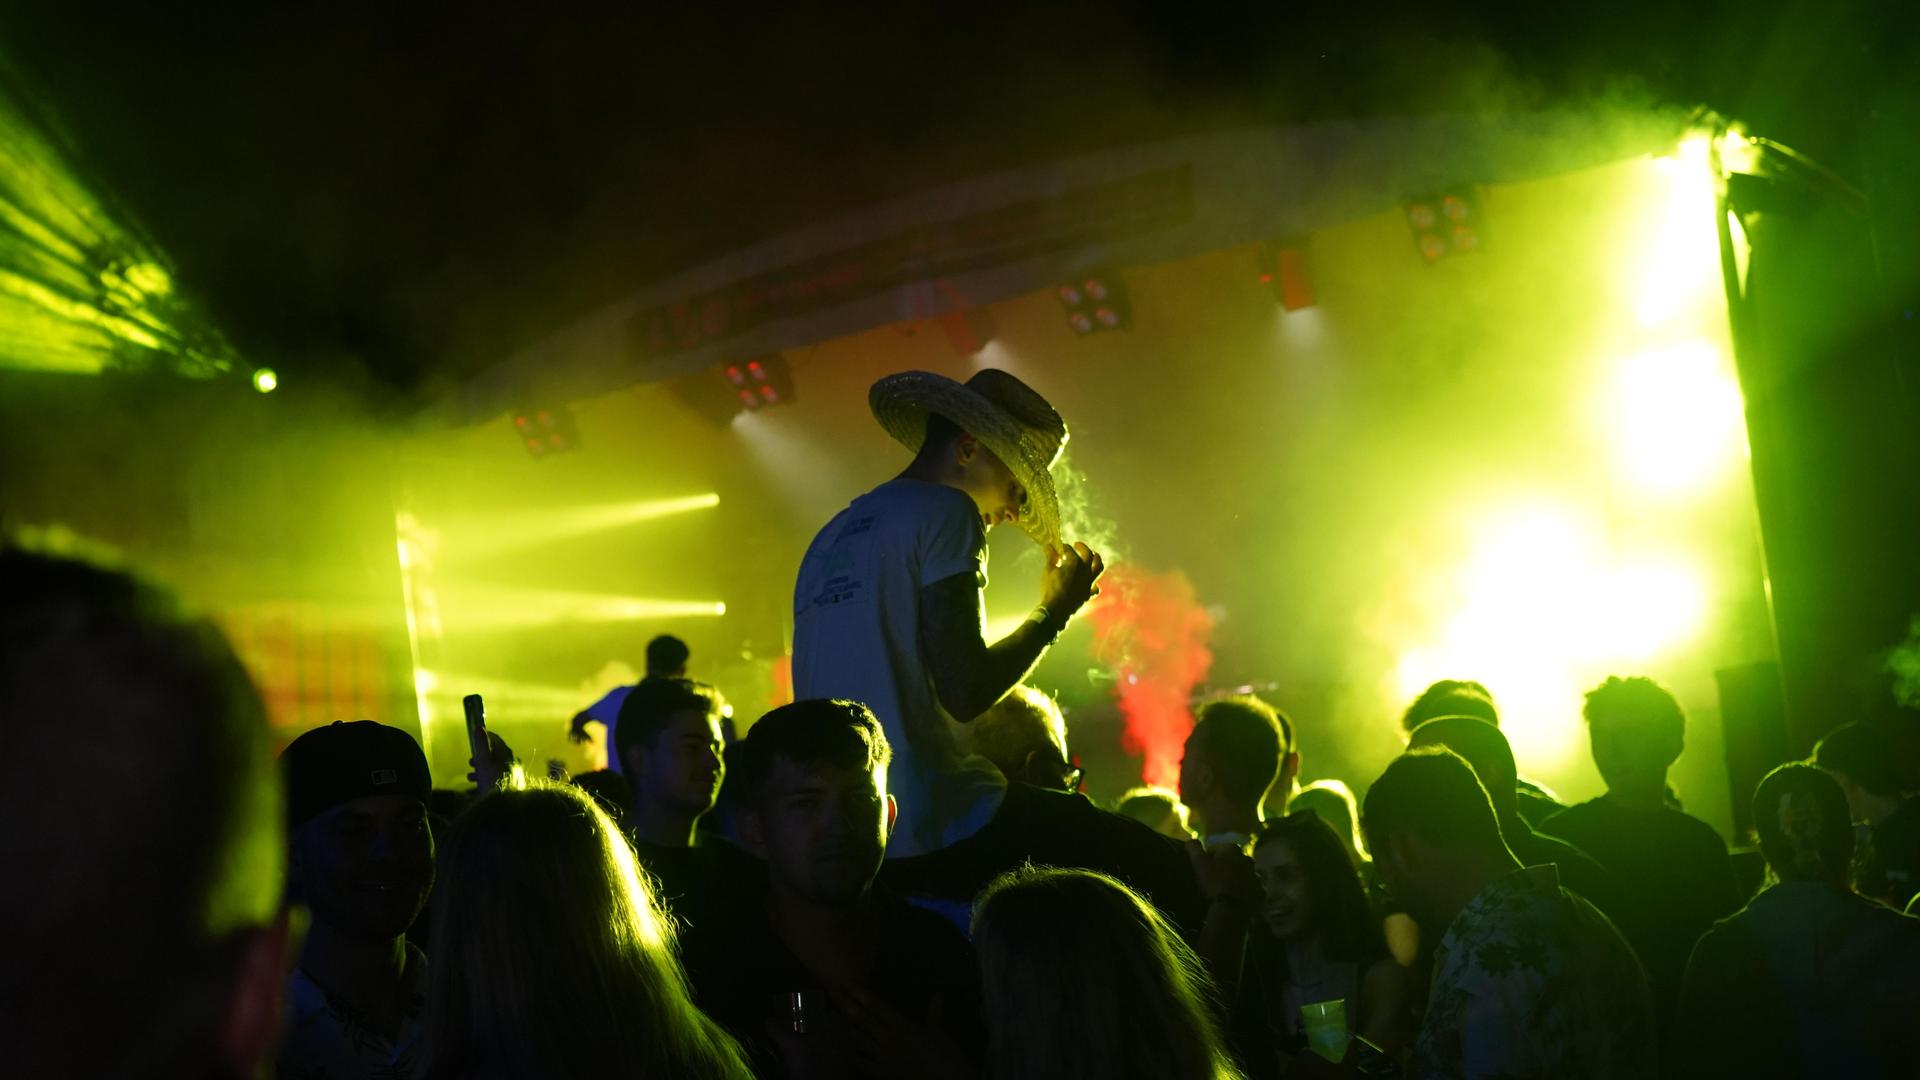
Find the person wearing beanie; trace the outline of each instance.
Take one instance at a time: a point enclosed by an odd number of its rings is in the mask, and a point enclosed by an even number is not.
[[[425,906],[434,881],[434,841],[425,815],[432,784],[425,756],[411,734],[371,721],[339,722],[304,733],[279,758],[287,792],[291,892],[311,912],[311,926],[287,992],[288,1022],[277,1074],[285,1080],[355,1080],[413,1076],[425,976],[425,957],[405,936]]]

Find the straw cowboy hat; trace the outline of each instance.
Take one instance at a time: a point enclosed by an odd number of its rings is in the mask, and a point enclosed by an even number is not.
[[[971,434],[1006,465],[1026,491],[1029,501],[1019,520],[1019,526],[1043,546],[1060,544],[1058,497],[1050,472],[1069,436],[1064,420],[1040,394],[1006,371],[987,368],[963,383],[925,371],[910,371],[883,377],[872,386],[868,400],[877,421],[892,436],[917,454],[925,439],[927,414],[938,414]]]

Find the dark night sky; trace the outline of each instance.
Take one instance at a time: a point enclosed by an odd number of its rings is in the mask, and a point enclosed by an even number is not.
[[[186,286],[206,301],[250,361],[364,385],[403,402],[484,365],[567,319],[643,283],[784,228],[952,179],[1110,145],[1223,127],[1350,115],[1541,103],[1610,92],[1713,105],[1847,169],[1859,159],[1863,122],[1890,89],[1895,61],[1912,53],[1891,4],[1632,0],[1584,8],[1542,3],[1334,5],[1331,11],[1290,3],[1218,4],[1207,18],[1176,4],[881,9],[843,18],[749,5],[668,5],[600,11],[527,9],[480,17],[455,4],[316,5],[264,12],[258,5],[123,5],[82,1],[0,13],[0,42],[64,120],[94,172],[179,261]]]

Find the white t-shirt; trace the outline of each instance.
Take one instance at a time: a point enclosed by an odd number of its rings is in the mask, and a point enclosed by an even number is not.
[[[920,632],[920,589],[958,575],[973,575],[983,590],[986,582],[986,538],[975,503],[962,491],[921,481],[893,480],[854,500],[817,535],[801,564],[795,598],[794,685],[797,698],[846,698],[866,704],[880,719],[892,748],[889,788],[899,803],[899,816],[887,850],[889,858],[922,855],[971,836],[993,817],[1005,792],[1006,780],[988,760],[963,752],[960,727],[938,704]]]

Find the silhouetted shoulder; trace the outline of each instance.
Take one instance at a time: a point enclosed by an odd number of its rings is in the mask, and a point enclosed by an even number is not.
[[[1722,834],[1709,823],[1684,812],[1667,808],[1666,812],[1672,822],[1676,835],[1684,837],[1688,843],[1696,845],[1705,850],[1725,853],[1728,846]]]

